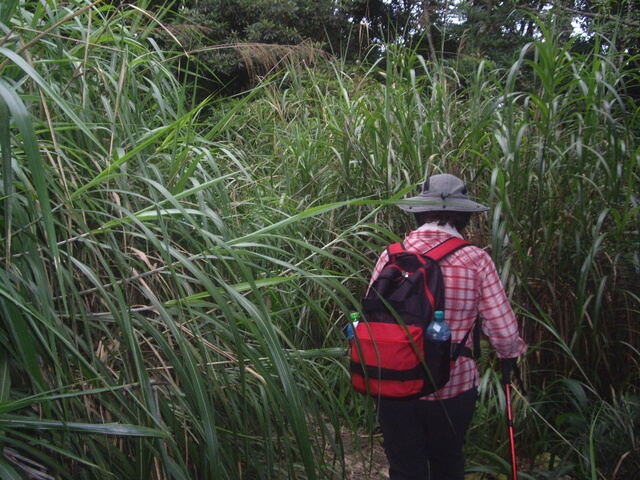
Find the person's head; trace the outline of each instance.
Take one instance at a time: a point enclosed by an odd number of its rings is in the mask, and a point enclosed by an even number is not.
[[[437,223],[441,225],[449,224],[460,230],[466,227],[473,213],[486,211],[490,208],[471,200],[467,197],[467,188],[464,182],[452,174],[438,174],[427,178],[423,185],[421,193],[417,196],[406,199],[399,206],[402,210],[413,213],[419,226],[426,223]]]
[[[472,214],[471,212],[441,211],[426,211],[424,212],[418,212],[414,213],[415,219],[418,226],[420,226],[426,223],[435,223],[442,226],[449,224],[454,227],[459,231],[462,231],[469,224]]]

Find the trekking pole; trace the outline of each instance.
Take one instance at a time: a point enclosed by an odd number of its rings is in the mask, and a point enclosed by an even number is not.
[[[502,359],[502,372],[505,394],[507,410],[507,422],[510,445],[512,480],[517,480],[517,466],[515,446],[514,429],[513,416],[511,402],[511,370],[512,366],[517,369],[516,358],[508,358],[506,359]]]

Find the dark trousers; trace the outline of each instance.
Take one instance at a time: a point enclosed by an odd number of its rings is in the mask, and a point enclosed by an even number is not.
[[[474,415],[478,392],[476,387],[455,397],[440,401],[412,400],[408,401],[388,400],[380,400],[378,407],[378,418],[383,436],[385,452],[390,464],[390,480],[464,480],[464,460],[463,447],[465,436]]]

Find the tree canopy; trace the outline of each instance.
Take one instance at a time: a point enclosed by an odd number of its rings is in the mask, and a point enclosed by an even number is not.
[[[186,67],[192,75],[195,71],[208,80],[207,88],[232,92],[240,91],[255,83],[257,75],[265,75],[276,65],[291,55],[309,57],[322,52],[350,61],[361,60],[370,54],[373,46],[400,44],[414,47],[418,53],[433,61],[437,57],[488,60],[497,65],[508,65],[525,44],[541,36],[535,19],[552,17],[554,26],[565,41],[577,36],[576,47],[591,48],[601,34],[611,39],[621,51],[634,55],[638,54],[640,16],[632,1],[467,0],[446,1],[438,0],[181,0],[175,4],[173,17],[167,19],[170,35],[164,35],[165,40],[189,52],[197,62]]]

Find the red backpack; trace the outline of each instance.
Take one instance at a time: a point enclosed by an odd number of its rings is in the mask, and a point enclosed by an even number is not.
[[[363,319],[355,329],[351,345],[351,355],[350,368],[352,385],[360,393],[374,397],[401,399],[414,399],[433,393],[444,386],[449,380],[451,366],[464,350],[469,350],[464,346],[473,327],[469,330],[460,344],[456,344],[453,353],[451,341],[433,341],[427,337],[426,330],[436,310],[444,310],[444,282],[438,262],[455,251],[468,245],[468,241],[455,237],[451,237],[424,254],[407,251],[401,242],[388,246],[389,259],[372,285],[362,303]]]

